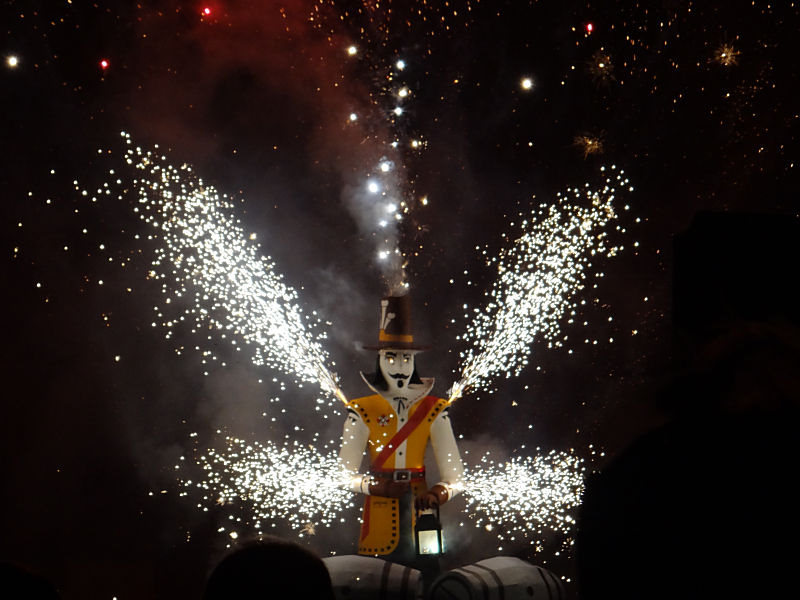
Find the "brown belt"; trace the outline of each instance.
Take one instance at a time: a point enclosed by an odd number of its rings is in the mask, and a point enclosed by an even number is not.
[[[389,469],[391,470],[377,471],[370,471],[369,475],[373,477],[385,479],[391,479],[395,481],[408,481],[420,479],[424,479],[425,475],[425,469]]]

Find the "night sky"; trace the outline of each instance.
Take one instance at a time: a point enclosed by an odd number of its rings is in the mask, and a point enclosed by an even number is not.
[[[459,367],[463,306],[480,307],[495,277],[484,258],[502,252],[520,218],[570,187],[602,185],[601,167],[623,169],[634,189],[620,196],[619,217],[609,235],[622,252],[594,259],[572,323],[561,322],[561,348],[539,340],[530,347],[530,364],[518,377],[493,379],[487,390],[461,398],[450,412],[464,448],[506,457],[534,449],[572,451],[594,469],[665,419],[656,399],[671,370],[673,236],[687,229],[698,211],[760,212],[797,216],[798,122],[796,63],[800,9],[790,2],[391,1],[371,2],[240,0],[208,2],[90,2],[51,0],[2,3],[0,114],[2,120],[3,260],[7,339],[3,354],[5,391],[0,429],[0,559],[19,561],[55,581],[64,598],[198,598],[207,571],[234,542],[220,528],[232,513],[228,506],[203,512],[177,483],[175,463],[226,434],[250,440],[336,440],[343,414],[335,404],[315,412],[317,391],[254,363],[217,338],[210,342],[218,359],[203,365],[201,353],[174,351],[197,343],[189,328],[176,328],[171,339],[152,322],[163,292],[148,274],[159,240],[133,210],[135,196],[81,195],[125,174],[122,130],[143,148],[157,147],[171,165],[190,164],[205,183],[232,198],[234,214],[298,295],[299,307],[329,323],[326,348],[349,398],[366,392],[357,373],[373,369],[374,357],[358,345],[375,340],[380,298],[387,288],[359,198],[382,157],[391,158],[396,192],[408,209],[396,229],[413,304],[416,335],[434,347],[417,359],[422,376],[437,376],[436,392],[444,396]],[[523,542],[504,549],[571,579],[572,559],[555,535],[538,552]],[[346,526],[299,540],[322,555],[352,553],[358,529],[355,510]],[[494,536],[474,528],[472,541],[454,541],[448,560],[455,566],[488,557],[480,549],[497,545]],[[272,531],[296,539],[296,533],[279,522]],[[445,522],[465,506],[455,499]]]

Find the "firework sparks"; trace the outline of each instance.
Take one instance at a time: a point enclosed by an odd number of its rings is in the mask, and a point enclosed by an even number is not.
[[[162,282],[163,305],[157,308],[158,324],[166,328],[170,339],[177,324],[188,320],[194,333],[204,332],[254,348],[253,362],[294,375],[298,380],[318,383],[323,390],[344,399],[328,367],[321,336],[312,334],[314,326],[297,307],[297,293],[283,283],[270,260],[261,256],[252,236],[244,232],[233,215],[233,203],[197,178],[187,164],[175,169],[162,156],[132,146],[126,133],[127,161],[137,169],[138,212],[144,221],[157,229],[161,242],[152,265],[151,277]],[[615,215],[611,207],[614,191],[610,177],[603,191],[570,190],[552,206],[541,208],[539,221],[523,222],[521,236],[510,250],[491,261],[501,274],[486,312],[479,313],[463,340],[476,342],[476,352],[465,354],[464,371],[454,389],[459,393],[482,384],[510,363],[517,372],[526,364],[527,348],[536,334],[555,341],[557,324],[582,286],[589,256],[616,251],[606,243],[604,228]],[[226,437],[223,448],[196,452],[194,460],[204,475],[198,480],[179,479],[184,494],[201,494],[197,507],[246,511],[246,524],[257,532],[284,522],[303,535],[311,535],[319,527],[344,521],[343,512],[355,506],[345,484],[353,475],[342,470],[336,454],[291,440],[282,446]],[[577,505],[582,483],[581,461],[565,453],[553,453],[496,464],[486,457],[467,472],[462,484],[470,516],[479,528],[491,523],[499,539],[539,544],[546,530],[566,533],[574,523],[568,513]],[[183,300],[190,300],[183,314],[165,316]],[[580,199],[590,199],[591,208],[578,208]],[[224,530],[232,540],[240,534]],[[381,184],[372,193],[382,196]],[[619,172],[617,182],[627,183]]]
[[[197,507],[204,511],[224,507],[231,513],[244,513],[244,517],[227,519],[250,528],[259,534],[280,524],[288,524],[300,536],[315,535],[320,526],[328,527],[345,523],[344,512],[355,507],[353,494],[345,488],[353,473],[342,470],[335,452],[325,454],[296,441],[280,446],[268,442],[263,444],[225,436],[223,450],[210,449],[195,453],[194,463],[202,470],[203,478],[196,482],[188,474],[192,468],[184,458],[176,468],[185,478],[178,476],[182,495],[199,496]],[[487,453],[474,466],[468,467],[459,486],[465,495],[468,516],[476,527],[493,531],[500,542],[520,542],[540,546],[543,538],[554,533],[567,539],[574,525],[571,513],[580,503],[585,469],[583,460],[569,453],[552,451],[529,457],[516,457],[506,462],[495,462]]]
[[[531,457],[516,457],[506,462],[496,464],[487,454],[482,457],[479,464],[466,470],[463,483],[469,515],[474,521],[476,526],[495,532],[499,540],[515,541],[524,540],[533,545],[540,545],[543,537],[552,531],[567,537],[575,524],[571,512],[580,504],[585,470],[582,459],[565,452],[552,451]]]
[[[487,261],[487,265],[495,268],[498,276],[491,290],[486,294],[490,301],[482,311],[475,308],[470,324],[460,339],[472,346],[460,355],[462,366],[460,377],[450,390],[450,401],[455,400],[468,390],[483,388],[495,376],[503,373],[507,377],[517,376],[528,363],[532,343],[541,335],[552,346],[562,345],[558,339],[561,323],[566,315],[576,307],[576,296],[583,287],[594,257],[615,255],[622,248],[609,244],[607,228],[616,215],[612,205],[618,186],[633,191],[623,172],[611,167],[615,174],[608,177],[602,190],[594,190],[589,187],[569,189],[565,194],[558,194],[556,203],[541,206],[538,211],[521,222],[521,234],[509,248]],[[589,207],[581,206],[587,199]]]
[[[271,443],[248,442],[232,437],[225,437],[223,450],[209,449],[202,453],[198,452],[194,461],[202,471],[205,478],[195,482],[188,474],[191,469],[177,464],[179,472],[187,471],[187,477],[178,479],[184,495],[199,495],[198,509],[206,511],[215,506],[228,506],[245,509],[249,514],[246,524],[259,533],[280,523],[287,523],[301,534],[313,534],[319,525],[328,526],[346,521],[341,515],[345,509],[353,507],[353,494],[344,488],[353,474],[343,471],[335,454],[325,455],[297,441],[281,446]]]
[[[193,333],[228,341],[239,351],[244,347],[252,349],[253,364],[275,369],[295,377],[298,382],[318,383],[323,392],[347,401],[337,384],[336,377],[327,367],[328,357],[322,346],[325,334],[316,332],[321,322],[311,320],[299,309],[297,292],[285,284],[270,259],[260,255],[258,245],[246,234],[233,214],[233,203],[225,196],[220,196],[213,187],[205,186],[188,165],[176,168],[166,162],[166,157],[134,147],[128,134],[123,133],[127,146],[127,163],[134,165],[139,174],[135,182],[138,198],[137,212],[144,221],[157,229],[162,242],[152,263],[151,277],[162,282],[163,304],[156,309],[157,321],[152,324],[167,328],[166,338],[172,338],[174,329],[188,321]],[[211,350],[203,351],[204,362],[216,359]],[[188,306],[180,315],[175,311],[188,300]]]

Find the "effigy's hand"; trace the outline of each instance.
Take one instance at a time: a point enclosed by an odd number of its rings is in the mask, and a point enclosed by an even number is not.
[[[409,492],[410,488],[410,483],[407,481],[396,481],[389,479],[378,479],[369,484],[369,495],[393,498],[399,498]]]
[[[449,494],[443,486],[437,484],[433,486],[426,492],[420,495],[415,498],[415,509],[420,510],[431,509],[445,503],[449,499]]]

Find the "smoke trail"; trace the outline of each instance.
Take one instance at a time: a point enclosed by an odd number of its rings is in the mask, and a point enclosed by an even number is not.
[[[370,240],[374,246],[375,260],[385,284],[386,289],[390,295],[400,295],[406,293],[408,287],[405,271],[406,259],[400,248],[400,226],[404,212],[408,212],[401,177],[396,160],[392,160],[386,156],[382,156],[372,170],[368,171],[361,181],[347,185],[343,188],[342,199],[358,226],[362,237]]]

